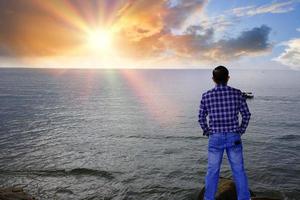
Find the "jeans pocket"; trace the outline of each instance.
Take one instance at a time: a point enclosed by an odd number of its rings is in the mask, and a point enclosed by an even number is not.
[[[235,133],[234,138],[239,139],[241,139],[241,134],[239,133]]]
[[[239,137],[239,139],[235,139],[233,142],[232,150],[235,151],[239,151],[243,149],[242,141]]]
[[[208,148],[211,149],[219,149],[221,145],[221,141],[220,137],[210,137],[208,143]]]

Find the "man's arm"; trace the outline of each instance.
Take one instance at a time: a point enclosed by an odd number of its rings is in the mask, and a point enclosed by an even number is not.
[[[202,100],[201,98],[199,113],[198,117],[198,121],[203,131],[203,135],[206,136],[210,135],[209,134],[209,128],[207,124],[207,120],[206,118],[208,114],[207,107],[206,109],[205,102],[202,94]]]
[[[240,111],[242,118],[242,119],[240,127],[240,133],[241,135],[244,134],[246,130],[249,123],[250,118],[251,114],[248,107],[246,100],[246,96],[245,98],[241,93],[241,103],[239,111]]]

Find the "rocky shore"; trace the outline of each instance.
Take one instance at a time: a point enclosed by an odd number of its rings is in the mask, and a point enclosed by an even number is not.
[[[232,179],[231,179],[220,177],[218,185],[218,190],[216,196],[216,200],[237,200],[237,195],[236,191],[235,184]],[[279,199],[264,197],[257,197],[255,193],[251,190],[250,189],[251,199],[252,200],[281,200]],[[202,189],[199,195],[198,200],[204,200],[204,196],[205,188],[202,188]]]

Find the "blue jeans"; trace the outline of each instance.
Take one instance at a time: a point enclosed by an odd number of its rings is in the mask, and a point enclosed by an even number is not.
[[[248,187],[248,182],[244,167],[243,155],[242,150],[243,150],[241,138],[241,135],[236,133],[216,133],[209,135],[208,150],[208,164],[205,182],[205,191],[204,200],[214,200],[216,191],[217,191],[218,183],[220,168],[222,161],[224,149],[226,152],[231,168],[233,174],[233,178],[235,183],[238,197],[238,200],[250,200],[250,193]]]

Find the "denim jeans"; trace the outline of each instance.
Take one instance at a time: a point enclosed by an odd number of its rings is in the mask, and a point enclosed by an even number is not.
[[[248,187],[248,182],[244,167],[243,154],[242,150],[243,150],[241,138],[241,134],[234,133],[228,132],[230,133],[216,133],[209,135],[208,150],[208,163],[206,176],[205,183],[205,191],[204,200],[215,200],[215,194],[217,190],[219,177],[220,168],[222,161],[223,153],[225,149],[230,164],[233,177],[236,187],[238,198],[238,200],[250,200],[250,193]]]

